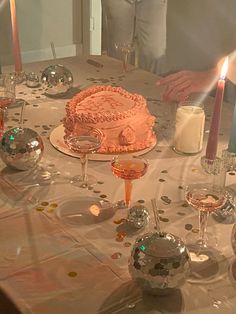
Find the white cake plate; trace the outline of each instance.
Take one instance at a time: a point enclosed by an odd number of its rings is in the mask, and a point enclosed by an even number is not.
[[[51,143],[55,149],[56,148],[59,151],[67,155],[74,157],[79,158],[79,155],[71,151],[65,143],[64,140],[64,127],[62,123],[61,125],[60,125],[54,129],[52,131],[49,138]],[[119,154],[107,154],[95,153],[89,155],[89,160],[100,161],[108,161],[112,160],[113,157]],[[124,155],[131,156],[133,155],[138,156],[145,154],[150,151],[155,147],[156,143],[152,146],[143,150],[138,151],[136,152],[124,153]]]

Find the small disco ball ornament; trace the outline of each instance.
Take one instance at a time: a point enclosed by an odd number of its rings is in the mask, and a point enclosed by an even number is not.
[[[234,252],[235,256],[236,254],[236,225],[235,223],[232,229],[231,236],[231,242],[232,248]]]
[[[39,86],[40,86],[39,76],[35,73],[33,72],[31,72],[27,74],[26,77],[26,86],[31,88],[35,88]]]
[[[129,271],[132,278],[142,289],[145,293],[156,295],[164,295],[172,292],[183,284],[189,274],[190,265],[189,264],[190,259],[189,254],[182,240],[172,234],[164,232],[158,232],[156,233],[151,233],[145,234],[138,238],[136,240],[132,250],[129,262]]]
[[[72,86],[73,84],[73,77],[71,71],[62,65],[58,64],[54,65],[52,65],[46,68],[42,73],[41,78],[42,86],[46,95],[52,97],[59,97],[65,95]]]
[[[15,169],[20,170],[28,170],[36,166],[40,160],[42,156],[44,149],[42,138],[38,134],[38,133],[33,130],[29,128],[17,128],[19,127],[8,130],[4,133],[1,141],[0,150],[0,156],[4,163],[8,166]]]
[[[148,224],[149,220],[149,213],[146,207],[142,205],[137,204],[137,205],[132,206],[129,210],[128,214],[127,221],[131,226],[137,229],[139,229],[146,226]]]

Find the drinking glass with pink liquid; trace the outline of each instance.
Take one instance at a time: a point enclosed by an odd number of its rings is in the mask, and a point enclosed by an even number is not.
[[[124,196],[126,207],[128,208],[130,207],[132,191],[133,180],[138,179],[145,175],[147,171],[148,167],[148,162],[146,159],[139,157],[131,156],[117,156],[112,160],[111,165],[113,174],[118,177],[123,179],[125,184],[125,198]]]

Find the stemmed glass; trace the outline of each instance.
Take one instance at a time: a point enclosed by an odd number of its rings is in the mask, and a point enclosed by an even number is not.
[[[125,156],[118,156],[114,157],[111,163],[112,171],[114,175],[118,177],[123,179],[125,184],[125,204],[128,209],[130,208],[131,198],[132,192],[133,180],[138,179],[145,175],[147,171],[148,167],[148,162],[146,159],[139,157],[133,156],[129,157]]]
[[[188,241],[188,237],[186,237],[187,246],[190,252],[191,260],[196,266],[200,263],[203,267],[204,262],[206,262],[208,268],[211,262],[216,263],[217,258],[216,257],[217,250],[212,247],[208,244],[208,238],[206,233],[209,214],[217,210],[222,208],[226,203],[228,199],[228,193],[224,188],[210,184],[204,184],[199,184],[192,184],[186,187],[186,191],[185,198],[189,205],[198,210],[199,216],[199,230],[198,239],[192,243]],[[205,275],[200,273],[197,270],[195,273],[194,264],[192,271],[198,280],[202,280]]]
[[[9,106],[15,101],[15,84],[10,75],[6,74],[0,74],[0,108],[6,109]]]
[[[115,42],[114,45],[115,48],[119,54],[121,54],[122,59],[122,63],[124,72],[128,72],[128,66],[130,54],[135,50],[135,46],[133,42]]]
[[[11,76],[7,74],[0,74],[0,139],[1,139],[4,132],[4,125],[5,117],[7,112],[7,108],[12,104],[15,102],[15,84],[12,80]]]
[[[77,175],[72,178],[70,182],[73,184],[82,188],[89,188],[97,182],[96,178],[92,176],[87,174],[88,154],[92,154],[98,151],[102,143],[103,134],[100,130],[93,128],[88,129],[80,130],[79,134],[72,134],[66,137],[65,142],[68,146],[71,151],[76,153],[80,157],[81,167],[81,175]]]

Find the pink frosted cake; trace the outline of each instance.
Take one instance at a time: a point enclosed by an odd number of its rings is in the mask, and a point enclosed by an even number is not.
[[[138,151],[154,146],[156,142],[156,137],[153,129],[155,117],[150,114],[145,100],[143,96],[129,93],[120,87],[104,86],[92,86],[78,94],[69,101],[66,106],[66,116],[64,119],[65,137],[75,132],[79,134],[81,129],[93,127],[100,130],[104,136],[101,148],[98,152],[103,153],[118,153]]]

